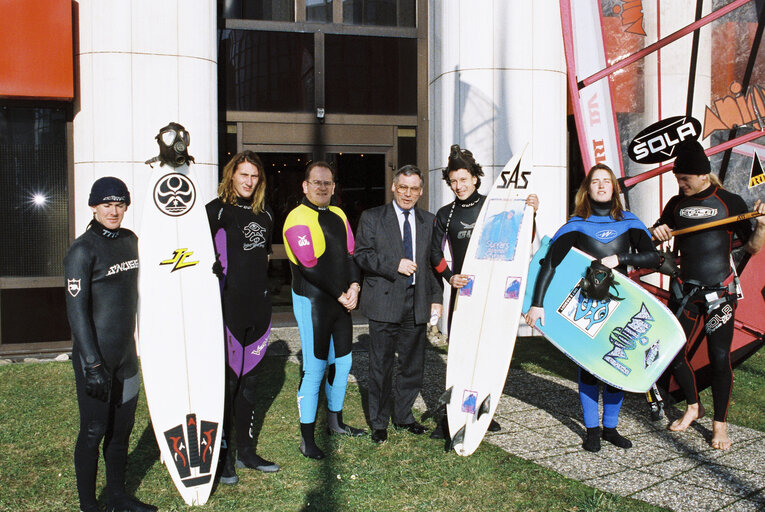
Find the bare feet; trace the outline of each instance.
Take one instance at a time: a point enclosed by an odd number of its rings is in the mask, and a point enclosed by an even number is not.
[[[695,421],[702,418],[705,414],[705,408],[700,403],[693,404],[689,404],[683,416],[670,424],[669,430],[677,432],[681,432],[684,431]]]
[[[732,443],[730,439],[727,434],[727,423],[723,422],[713,421],[713,434],[711,442],[712,447],[716,449],[725,450],[729,449]]]

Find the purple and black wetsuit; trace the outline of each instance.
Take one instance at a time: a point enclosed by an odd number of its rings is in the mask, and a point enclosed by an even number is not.
[[[206,206],[217,256],[222,268],[220,275],[223,316],[225,327],[227,372],[224,430],[229,432],[233,412],[237,435],[237,446],[240,452],[250,447],[253,439],[252,423],[255,406],[256,368],[266,353],[271,325],[272,304],[267,285],[268,256],[271,252],[271,241],[273,226],[273,214],[267,206],[264,212],[254,213],[250,201],[239,198],[236,204],[226,204],[217,197]]]

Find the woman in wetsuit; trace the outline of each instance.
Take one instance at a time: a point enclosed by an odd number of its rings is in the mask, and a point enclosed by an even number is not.
[[[603,164],[597,164],[590,171],[576,194],[574,214],[565,225],[560,228],[551,241],[548,253],[542,262],[535,286],[531,307],[525,316],[526,323],[533,326],[538,319],[544,325],[543,300],[556,268],[573,246],[600,260],[605,265],[625,273],[628,265],[638,268],[659,266],[661,258],[652,243],[650,234],[641,221],[633,214],[623,209],[619,196],[619,185],[611,169]],[[598,407],[600,380],[579,367],[579,393],[587,435],[582,448],[595,452],[601,449],[601,433]],[[632,443],[617,432],[618,417],[625,392],[604,383],[603,399],[602,438],[621,448],[630,448]]]
[[[255,447],[257,440],[253,427],[256,403],[257,367],[266,353],[270,331],[272,307],[267,275],[273,227],[273,213],[265,202],[266,178],[260,158],[252,150],[235,154],[224,168],[223,177],[218,190],[218,197],[206,205],[207,212],[217,256],[216,271],[221,282],[222,305],[225,328],[226,359],[227,363],[224,429],[228,441],[233,421],[236,437],[236,468],[246,467],[265,472],[279,471],[279,466],[257,455]],[[232,450],[228,445],[224,458],[220,482],[226,484],[235,484],[238,480],[234,467]]]

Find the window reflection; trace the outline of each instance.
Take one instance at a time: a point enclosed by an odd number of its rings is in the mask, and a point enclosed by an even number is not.
[[[373,114],[392,115],[417,115],[417,90],[416,85],[417,59],[415,39],[338,35],[327,34],[325,41],[326,68],[325,83],[327,113]]]
[[[416,26],[415,0],[343,0],[343,23],[347,24],[366,25],[412,27]]]
[[[294,21],[295,17],[294,10],[294,0],[223,0],[223,18],[278,21]]]
[[[230,110],[291,112],[308,112],[314,110],[314,51],[312,34],[237,30],[220,30],[219,35],[219,68],[221,76],[219,81],[220,99],[223,108]]]
[[[332,22],[332,0],[306,0],[306,20],[316,22]]]
[[[63,275],[62,259],[68,246],[68,180],[65,113],[63,109],[2,106],[0,110],[0,216],[3,220],[3,242],[0,246],[0,270],[2,277],[38,277]]]

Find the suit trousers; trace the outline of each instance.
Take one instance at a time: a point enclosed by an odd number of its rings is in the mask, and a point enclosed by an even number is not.
[[[369,351],[368,409],[371,428],[375,430],[387,429],[391,405],[393,409],[392,416],[394,424],[408,424],[415,421],[412,411],[413,404],[422,387],[424,370],[424,355],[426,343],[425,324],[414,324],[414,286],[410,286],[407,290],[403,308],[403,318],[401,323],[392,323],[369,320],[369,329],[371,341]],[[395,387],[392,381],[395,355],[397,354]]]

